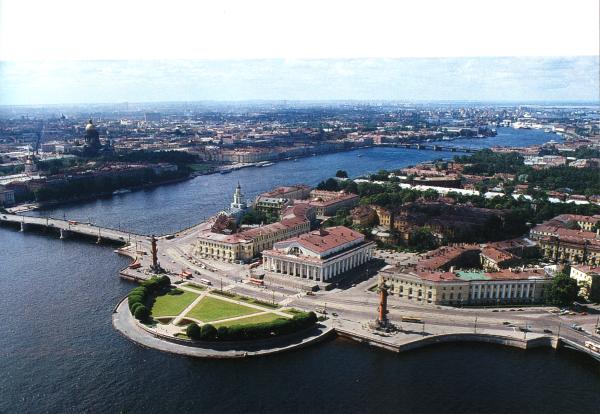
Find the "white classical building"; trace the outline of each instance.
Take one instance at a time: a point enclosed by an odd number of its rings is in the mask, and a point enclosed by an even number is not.
[[[291,239],[275,243],[272,249],[263,251],[263,267],[265,271],[295,277],[307,279],[319,282],[325,282],[370,260],[375,243],[365,240],[365,236],[344,226],[339,226],[307,233]]]

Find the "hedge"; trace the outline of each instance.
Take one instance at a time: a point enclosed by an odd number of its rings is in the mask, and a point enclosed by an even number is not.
[[[191,339],[199,339],[201,335],[201,330],[199,326],[195,323],[192,323],[186,327],[186,335]]]
[[[128,295],[128,304],[131,312],[137,319],[136,313],[135,313],[140,304],[144,306],[149,296],[157,291],[170,286],[170,280],[168,276],[164,275],[160,277],[155,276],[145,281],[139,286],[131,290]],[[178,289],[174,289],[178,291],[171,294],[178,294],[183,292]],[[149,311],[148,316],[149,318]]]
[[[150,313],[148,309],[145,305],[141,304],[140,305],[136,307],[134,314],[135,318],[141,321],[144,321],[148,319],[150,315]]]
[[[213,325],[209,324],[206,324],[201,327],[201,332],[200,339],[207,340],[215,339],[217,335],[217,330]]]
[[[316,323],[317,319],[315,312],[302,312],[289,319],[280,318],[270,322],[261,323],[246,325],[236,325],[223,329],[219,328],[217,331],[217,339],[222,340],[237,340],[260,339],[292,333],[312,326]]]

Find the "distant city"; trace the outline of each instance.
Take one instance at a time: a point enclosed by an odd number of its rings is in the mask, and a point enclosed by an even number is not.
[[[180,103],[0,108],[0,223],[3,236],[20,238],[20,233],[42,233],[45,237],[111,246],[130,261],[117,272],[128,284],[121,298],[97,305],[120,334],[143,347],[196,358],[252,358],[312,347],[333,337],[346,338],[397,353],[445,342],[487,342],[519,348],[545,347],[571,350],[600,361],[600,107],[592,104],[527,104],[347,102],[311,103],[281,101],[246,103]],[[14,272],[26,265],[14,255],[5,259]],[[75,244],[53,240],[69,249]],[[173,219],[171,227],[160,225]]]

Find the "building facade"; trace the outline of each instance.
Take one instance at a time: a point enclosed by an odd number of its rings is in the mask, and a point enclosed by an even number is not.
[[[381,271],[382,278],[390,288],[389,293],[419,303],[456,306],[471,305],[492,305],[542,303],[544,294],[552,282],[551,277],[542,269],[507,270],[499,272],[453,272],[431,271],[405,271],[391,268]]]
[[[250,260],[266,249],[270,249],[276,242],[291,238],[310,231],[311,222],[310,218],[313,213],[311,207],[305,204],[298,204],[287,208],[283,215],[281,221],[263,226],[241,231],[236,233],[207,230],[200,232],[197,237],[197,241],[193,253],[198,257],[230,262],[245,262]]]
[[[315,231],[274,244],[273,249],[263,251],[263,269],[267,272],[321,282],[328,282],[341,274],[351,270],[370,260],[375,243],[365,240],[364,235],[343,226],[339,226]]]
[[[530,230],[530,238],[538,242],[543,256],[547,259],[556,262],[565,262],[573,264],[584,264],[592,266],[600,265],[600,231],[590,231],[598,226],[600,220],[600,216],[561,215],[536,226]]]

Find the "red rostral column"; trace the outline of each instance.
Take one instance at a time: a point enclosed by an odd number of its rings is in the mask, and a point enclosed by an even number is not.
[[[152,268],[154,269],[158,269],[158,265],[157,248],[157,241],[154,235],[152,235],[151,238],[151,243],[152,263]]]
[[[378,318],[378,323],[381,325],[385,325],[387,322],[387,312],[388,314],[387,305],[387,300],[388,292],[384,282],[382,281],[379,286],[380,298],[380,302],[378,310],[379,313]]]

